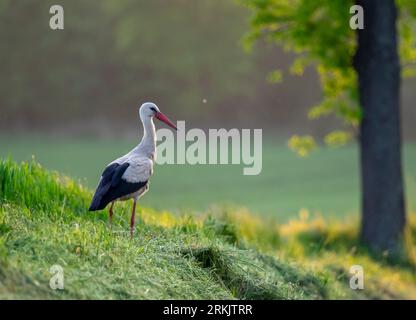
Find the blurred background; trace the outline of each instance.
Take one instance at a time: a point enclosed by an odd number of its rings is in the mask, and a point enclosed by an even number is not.
[[[33,156],[43,165],[79,179],[90,188],[94,188],[105,165],[137,144],[142,132],[136,108],[144,101],[153,101],[173,120],[185,120],[187,128],[263,128],[263,172],[258,176],[242,176],[242,166],[231,165],[213,166],[166,165],[157,167],[151,185],[152,190],[142,200],[143,205],[172,210],[204,210],[212,204],[227,204],[247,207],[253,212],[273,215],[283,220],[297,215],[302,208],[327,216],[357,215],[359,207],[358,157],[355,143],[341,148],[320,148],[303,160],[287,148],[287,138],[294,134],[309,134],[320,137],[339,126],[338,119],[309,121],[306,110],[321,101],[321,91],[316,74],[311,67],[302,77],[291,76],[287,71],[293,56],[270,44],[260,43],[250,53],[243,50],[242,39],[248,28],[249,10],[236,1],[212,0],[157,0],[147,1],[119,0],[59,1],[65,11],[65,30],[54,31],[49,28],[49,8],[57,1],[39,0],[0,0],[0,54],[2,65],[0,76],[0,157],[10,155],[17,160],[27,160]],[[405,146],[404,160],[407,193],[414,196],[416,190],[416,138],[415,117],[416,84],[414,80],[404,80],[402,87],[402,115]],[[267,82],[268,72],[278,68],[283,70],[285,81],[279,85]],[[408,196],[408,207],[415,208],[415,197]]]

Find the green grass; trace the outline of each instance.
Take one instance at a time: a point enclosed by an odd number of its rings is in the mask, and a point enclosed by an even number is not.
[[[358,158],[356,146],[352,145],[337,149],[329,149],[321,148],[304,160],[291,152],[282,142],[265,141],[263,149],[263,172],[257,176],[243,176],[241,165],[170,165],[156,166],[149,193],[141,200],[141,204],[160,210],[164,209],[176,212],[191,211],[205,211],[213,204],[221,205],[225,204],[249,208],[253,212],[273,216],[284,222],[295,216],[303,207],[314,213],[319,213],[326,217],[337,217],[354,216],[359,210],[359,187]],[[42,137],[10,137],[2,136],[0,140],[0,156],[12,155],[18,161],[31,159],[33,154],[37,161],[47,168],[57,170],[75,178],[81,179],[82,183],[92,189],[96,186],[103,168],[112,160],[130,150],[138,142],[133,140],[97,140]],[[416,145],[406,145],[404,159],[408,197],[407,203],[410,209],[416,209]]]
[[[129,204],[117,205],[113,227],[108,226],[106,212],[91,213],[86,212],[92,192],[70,179],[44,169],[34,162],[18,164],[10,160],[1,160],[0,165],[0,299],[20,298],[27,299],[51,298],[56,299],[259,299],[329,299],[416,298],[416,274],[413,259],[393,262],[387,257],[373,257],[357,242],[357,221],[326,220],[309,218],[306,210],[301,211],[301,215],[285,224],[277,224],[274,219],[253,215],[244,209],[236,210],[225,207],[214,207],[208,211],[195,215],[143,208],[139,210],[139,224],[133,239],[129,237],[128,220]],[[365,290],[354,291],[349,288],[349,266],[361,264],[365,271]],[[64,268],[65,290],[49,289],[50,266],[58,264]],[[409,256],[413,253],[416,236],[416,217],[411,214],[408,238]]]

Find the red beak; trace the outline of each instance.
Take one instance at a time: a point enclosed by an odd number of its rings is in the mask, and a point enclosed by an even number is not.
[[[155,115],[155,119],[156,118],[161,121],[163,122],[174,129],[177,130],[177,128],[163,113],[159,112],[158,111]]]

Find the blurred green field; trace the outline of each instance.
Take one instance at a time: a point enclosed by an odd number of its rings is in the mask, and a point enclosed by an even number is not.
[[[355,145],[335,149],[319,148],[307,158],[300,158],[289,150],[282,142],[269,142],[263,144],[263,170],[259,176],[243,176],[242,171],[243,165],[169,165],[157,166],[151,182],[151,191],[142,198],[141,203],[147,207],[152,207],[157,210],[166,209],[176,212],[193,211],[201,211],[214,204],[243,206],[249,208],[252,212],[274,216],[283,221],[298,215],[299,209],[306,208],[313,214],[319,213],[327,217],[338,217],[357,214],[359,206],[358,153]],[[90,188],[94,188],[105,165],[114,159],[130,150],[138,142],[133,140],[97,140],[42,137],[19,137],[1,136],[0,141],[0,158],[10,155],[17,161],[31,159],[32,155],[46,168],[57,170],[80,180]],[[404,154],[408,206],[412,209],[416,208],[416,145],[407,144]]]

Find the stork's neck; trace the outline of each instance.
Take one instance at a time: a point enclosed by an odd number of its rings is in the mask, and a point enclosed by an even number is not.
[[[142,139],[138,146],[133,150],[137,153],[140,153],[140,155],[145,156],[153,160],[155,155],[156,149],[156,132],[152,117],[144,117],[146,118],[140,120],[142,120],[143,128],[144,130]]]

